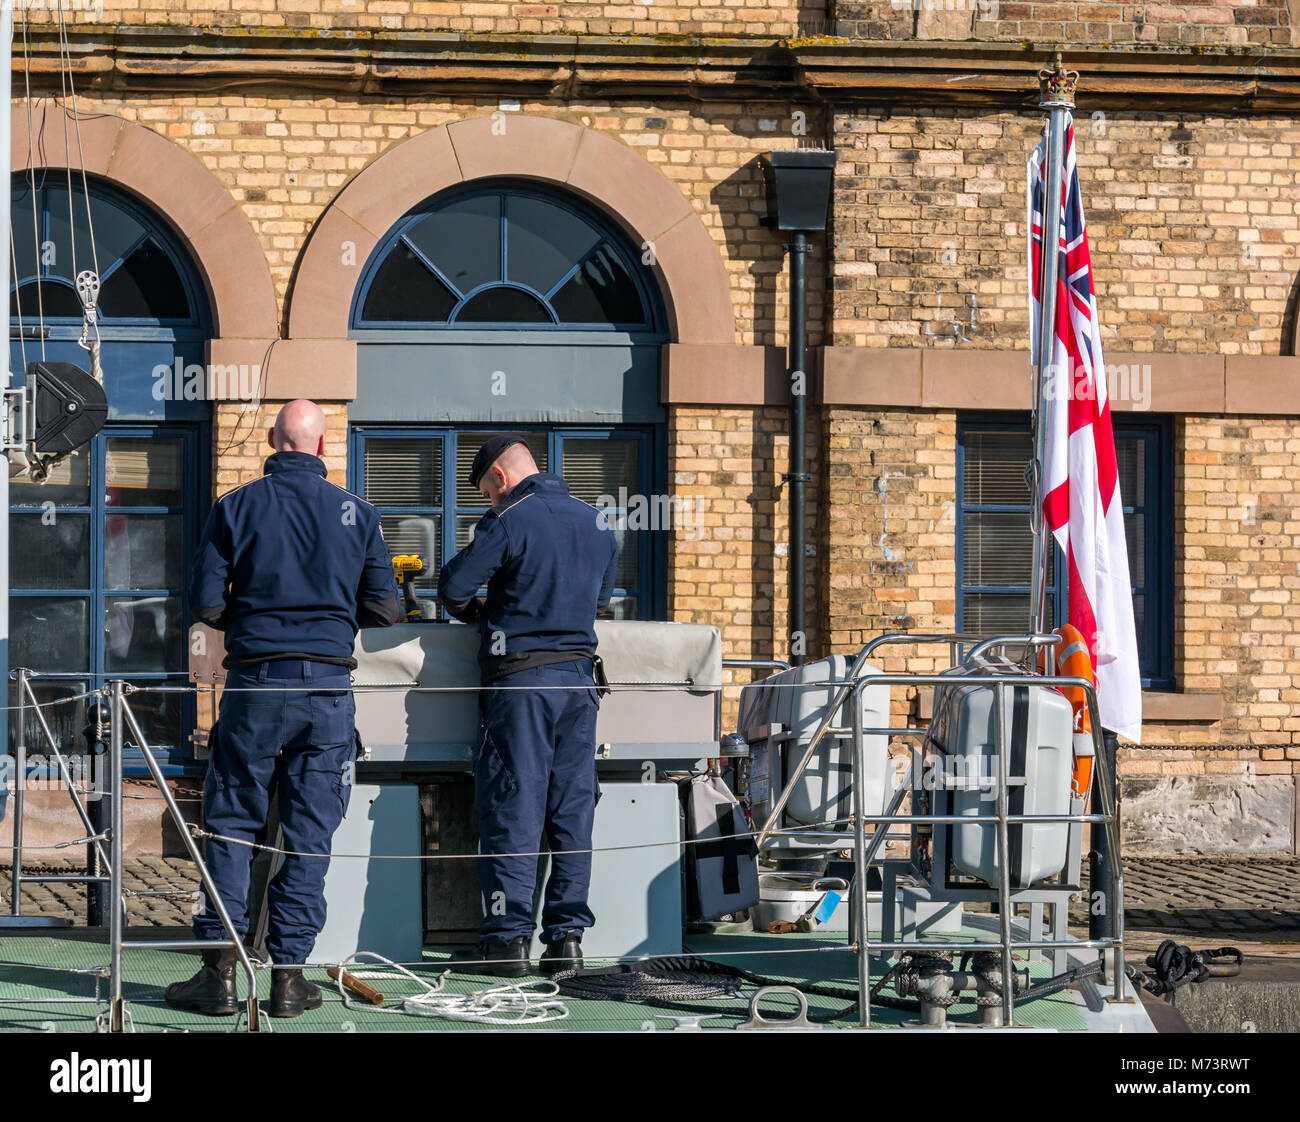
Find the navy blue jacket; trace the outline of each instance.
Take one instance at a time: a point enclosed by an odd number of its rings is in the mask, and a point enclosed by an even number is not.
[[[268,457],[263,477],[238,488],[219,499],[206,522],[195,558],[188,593],[193,616],[225,632],[228,667],[287,658],[299,658],[354,667],[353,648],[358,626],[389,626],[400,619],[395,572],[381,532],[379,513],[371,504],[327,481],[325,464],[313,455],[288,450]]]
[[[497,658],[532,651],[596,650],[594,623],[597,611],[607,606],[614,588],[618,554],[616,538],[601,511],[571,496],[566,481],[550,473],[538,473],[520,482],[506,498],[500,510],[487,512],[477,524],[471,543],[443,566],[438,578],[438,597],[459,620],[479,622],[483,644],[478,658],[487,673]],[[475,594],[486,584],[486,598],[480,605]]]

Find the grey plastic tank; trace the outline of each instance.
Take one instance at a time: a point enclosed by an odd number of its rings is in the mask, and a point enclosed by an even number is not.
[[[755,821],[762,822],[781,793],[852,665],[844,655],[833,655],[779,673],[742,689],[739,710],[739,730],[751,745],[749,792]],[[848,735],[828,732],[789,796],[783,818],[783,827],[814,826],[838,821],[847,834],[852,805],[852,748]],[[863,790],[865,814],[882,814],[892,791],[887,734],[875,733],[865,736]],[[858,693],[864,728],[883,728],[889,724],[889,687],[868,685]],[[844,703],[832,726],[846,729],[851,726],[849,702]],[[803,849],[796,836],[781,840],[776,849]],[[878,667],[863,667],[863,675],[880,674]],[[807,844],[806,848],[826,848],[825,840]]]
[[[1007,739],[1008,808],[1011,814],[1069,814],[1073,760],[1073,720],[1070,702],[1056,689],[1007,684],[1004,688],[1004,716]],[[991,815],[996,811],[995,690],[994,685],[937,686],[927,747],[941,754],[932,758],[937,812],[959,815]],[[1060,873],[1067,862],[1069,824],[1037,823],[1009,827],[1008,836],[1012,888],[1024,888]],[[950,827],[949,857],[953,868],[992,885],[997,885],[996,827],[992,823]],[[1031,675],[1004,658],[990,658],[956,667],[950,673],[962,675],[985,673]]]

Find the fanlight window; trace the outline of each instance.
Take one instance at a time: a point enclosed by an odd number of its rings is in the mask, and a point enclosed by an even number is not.
[[[11,182],[11,215],[17,291],[10,276],[10,317],[21,315],[24,323],[36,323],[39,316],[53,320],[82,319],[82,306],[74,285],[78,271],[97,269],[100,280],[98,312],[101,319],[166,324],[194,324],[197,320],[196,305],[175,261],[175,247],[166,245],[158,224],[128,201],[91,180],[89,214],[79,172],[72,175],[71,192],[65,173],[48,169],[14,175]]]
[[[523,188],[499,188],[430,203],[404,218],[375,252],[361,287],[356,325],[362,327],[495,329],[648,330],[655,325],[647,290],[648,272],[619,235],[596,217],[555,196]]]

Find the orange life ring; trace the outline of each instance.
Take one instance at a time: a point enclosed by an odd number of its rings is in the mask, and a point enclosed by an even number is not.
[[[1058,676],[1083,678],[1095,685],[1096,680],[1086,642],[1081,632],[1071,624],[1065,624],[1055,630],[1061,641],[1051,647],[1041,648],[1038,655],[1038,669],[1040,673]],[[1086,692],[1080,687],[1062,687],[1060,691],[1071,703],[1074,720],[1074,738],[1073,788],[1076,797],[1087,798],[1091,788],[1094,748]]]

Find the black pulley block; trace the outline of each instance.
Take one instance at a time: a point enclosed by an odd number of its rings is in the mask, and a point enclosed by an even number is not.
[[[27,363],[26,372],[34,414],[31,442],[40,455],[54,455],[70,452],[91,440],[104,425],[109,410],[105,390],[91,375],[72,363],[38,361]]]

